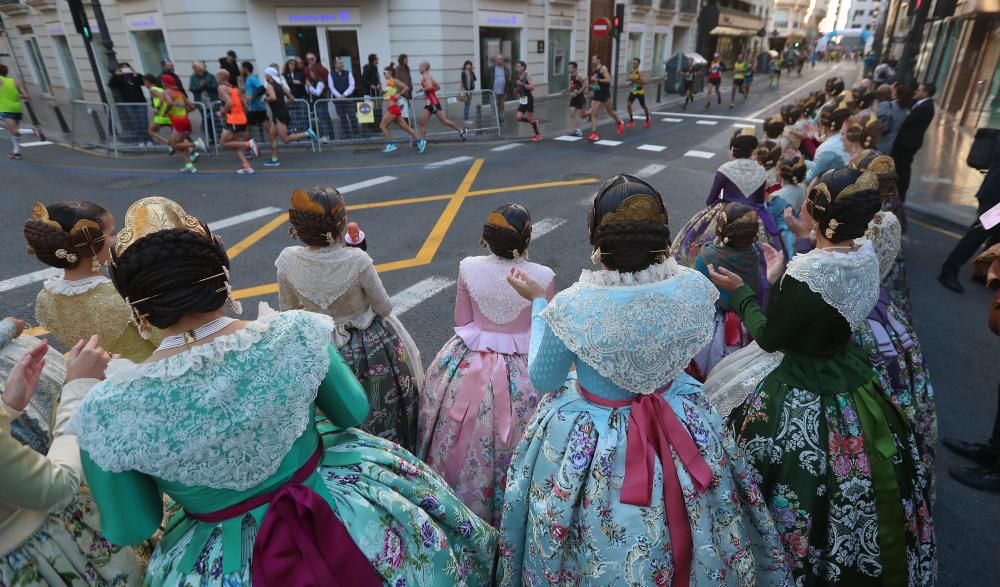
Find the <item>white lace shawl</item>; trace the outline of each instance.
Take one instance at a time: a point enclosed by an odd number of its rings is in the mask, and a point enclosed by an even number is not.
[[[857,327],[867,316],[877,303],[880,289],[879,263],[871,243],[866,240],[861,243],[860,248],[856,251],[844,253],[817,248],[805,254],[796,255],[789,263],[785,275],[804,283],[814,292],[819,294],[825,302],[835,308],[848,322],[852,329]]]
[[[768,375],[778,367],[785,356],[781,352],[767,353],[755,342],[725,357],[710,372],[702,388],[703,393],[719,414],[724,418],[728,418],[732,411],[744,403],[746,399]]]
[[[877,212],[869,224],[865,236],[872,244],[878,259],[881,281],[885,281],[894,266],[901,249],[901,225],[895,214],[890,211]]]
[[[103,275],[96,275],[78,280],[67,280],[57,276],[50,277],[43,282],[43,287],[51,293],[59,295],[65,295],[69,296],[82,294],[95,288],[102,284],[111,282],[109,278]]]
[[[283,458],[310,423],[309,412],[329,366],[328,346],[334,325],[330,317],[301,311],[291,311],[279,314],[273,312],[247,324],[244,329],[155,362],[136,364],[126,360],[113,361],[106,380],[91,390],[71,420],[81,446],[101,469],[112,472],[135,471],[185,485],[242,491],[258,485],[276,472]]]
[[[557,295],[541,314],[543,318],[558,338],[582,361],[622,389],[638,394],[650,394],[681,373],[695,355],[711,340],[714,329],[714,314],[718,291],[710,281],[698,272],[680,266],[672,259],[636,274],[624,274],[612,271],[584,271],[579,282]]]
[[[722,164],[717,171],[727,177],[740,191],[744,196],[748,197],[763,185],[768,180],[768,173],[761,165],[754,160],[750,159],[735,159]]]
[[[518,318],[522,312],[530,307],[532,303],[519,296],[507,281],[506,276],[509,268],[515,266],[524,271],[544,287],[548,286],[554,278],[554,272],[547,267],[524,260],[508,260],[492,255],[487,256],[469,257],[462,260],[459,271],[472,299],[484,316],[494,323],[500,325],[509,324]]]
[[[374,261],[360,248],[348,247],[339,244],[315,250],[300,246],[287,247],[279,255],[275,263],[277,269],[292,285],[297,293],[308,299],[321,308],[327,308],[343,295],[356,283],[361,272]]]

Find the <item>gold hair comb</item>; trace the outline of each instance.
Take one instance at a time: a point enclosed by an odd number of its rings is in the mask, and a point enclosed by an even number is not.
[[[599,224],[603,225],[614,222],[627,222],[631,221],[642,222],[657,222],[663,224],[667,224],[667,217],[661,206],[660,200],[651,194],[636,194],[623,200],[616,210],[608,213],[603,216]]]
[[[120,257],[130,246],[144,237],[154,233],[172,229],[184,229],[195,233],[207,239],[208,234],[205,228],[197,218],[186,213],[180,205],[170,199],[159,196],[154,196],[141,199],[131,205],[126,213],[122,230],[118,233],[114,246],[115,254]]]

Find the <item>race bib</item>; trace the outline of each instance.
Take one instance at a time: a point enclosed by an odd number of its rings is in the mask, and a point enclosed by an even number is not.
[[[523,105],[527,105],[529,100],[527,96],[523,96],[519,98],[519,104]]]

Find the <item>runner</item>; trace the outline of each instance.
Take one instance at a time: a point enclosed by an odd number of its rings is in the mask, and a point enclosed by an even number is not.
[[[161,80],[165,88],[164,100],[167,104],[170,123],[172,131],[169,140],[169,145],[173,151],[180,151],[184,158],[185,166],[180,171],[188,173],[197,173],[193,163],[198,159],[199,151],[207,151],[207,149],[201,137],[192,142],[187,136],[192,132],[192,125],[188,113],[196,108],[180,90],[176,79],[170,74],[162,74]]]
[[[693,90],[696,71],[694,64],[694,60],[692,58],[688,58],[686,63],[682,68],[681,72],[683,83],[683,91],[685,99],[682,109],[685,109],[689,103],[693,103]]]
[[[425,61],[420,64],[419,69],[421,76],[421,88],[425,94],[427,102],[419,120],[420,134],[421,138],[417,145],[420,153],[425,152],[429,117],[433,114],[442,124],[459,132],[462,143],[466,140],[467,130],[459,126],[447,118],[443,110],[441,103],[435,93],[441,88],[431,75],[429,63]]]
[[[169,147],[169,155],[174,155],[174,149],[170,145],[169,140],[160,134],[161,128],[165,127],[169,128],[171,124],[170,119],[168,114],[169,104],[167,103],[165,90],[162,88],[160,80],[150,73],[143,76],[143,83],[150,95],[152,106],[154,113],[153,119],[148,128],[149,135],[155,142]]]
[[[622,135],[624,128],[623,122],[611,107],[611,100],[610,87],[612,79],[607,67],[602,64],[599,56],[593,55],[591,59],[591,74],[590,81],[593,94],[591,104],[590,113],[592,134],[587,139],[592,142],[600,140],[597,130],[597,122],[600,108],[603,108],[617,124],[617,134]]]
[[[538,119],[534,117],[533,110],[533,95],[534,85],[526,70],[526,63],[523,61],[518,61],[515,67],[515,74],[519,100],[519,105],[516,117],[517,122],[526,122],[530,124],[535,134],[531,140],[538,141],[543,138],[538,129]]]
[[[640,63],[640,58],[634,58],[632,62],[632,69],[630,73],[630,89],[627,101],[627,110],[630,120],[627,126],[631,129],[635,123],[632,106],[633,102],[637,100],[645,112],[645,127],[649,128],[651,124],[651,117],[650,112],[645,102],[644,87],[647,82],[645,75],[639,71]]]
[[[386,89],[384,96],[388,105],[387,109],[388,114],[382,118],[380,129],[388,141],[383,153],[390,153],[396,150],[398,146],[393,142],[389,126],[394,122],[408,134],[414,142],[419,142],[417,134],[409,125],[402,112],[401,100],[406,100],[402,96],[406,94],[410,88],[403,82],[395,78],[396,68],[391,62],[384,70],[386,82]]]
[[[11,159],[21,159],[20,128],[20,122],[23,117],[23,109],[22,100],[30,100],[30,96],[21,83],[8,76],[8,69],[6,65],[0,63],[0,118],[10,133],[12,142],[12,151],[8,154]]]
[[[773,59],[771,63],[769,86],[780,87],[780,81],[781,71],[784,64],[782,57],[780,55]]]
[[[234,149],[242,165],[237,173],[243,175],[253,174],[254,170],[248,162],[244,149],[249,150],[255,154],[259,153],[258,147],[252,138],[248,140],[243,140],[239,138],[245,132],[247,123],[247,115],[239,90],[229,83],[229,71],[221,70],[216,73],[219,89],[219,96],[222,103],[221,117],[225,120],[225,124],[220,141],[220,146],[227,149]]]
[[[753,81],[754,71],[755,73],[756,65],[752,62],[748,62],[749,68],[746,70],[743,85],[743,92],[745,101],[749,96]]]
[[[716,52],[708,68],[708,82],[707,99],[705,108],[709,109],[711,105],[711,97],[713,90],[717,97],[718,104],[721,104],[721,95],[720,90],[722,74],[722,67],[720,54]]]
[[[251,140],[254,127],[260,127],[265,137],[270,135],[270,123],[268,119],[266,97],[267,93],[265,84],[253,72],[255,67],[248,61],[243,61],[241,65],[241,74],[245,81],[245,97],[247,121],[244,136],[245,140]]]
[[[746,78],[751,69],[750,63],[746,61],[744,53],[739,53],[736,60],[733,65],[733,83],[731,93],[731,98],[730,109],[734,108],[735,104],[735,96],[737,91],[746,98],[748,94],[748,90],[745,85]]]
[[[569,110],[571,122],[575,128],[574,135],[580,137],[584,136],[581,129],[581,120],[590,116],[590,110],[584,110],[586,107],[586,78],[579,73],[577,63],[574,61],[568,63],[569,88],[564,92],[570,95]]]
[[[271,109],[272,121],[269,136],[270,140],[271,154],[270,158],[264,165],[270,167],[280,166],[278,155],[278,139],[287,144],[307,138],[311,140],[314,144],[318,144],[318,137],[310,127],[307,131],[289,135],[288,130],[291,120],[286,100],[295,101],[290,89],[286,85],[281,83],[281,78],[276,68],[269,68],[265,69],[266,89],[266,99]]]

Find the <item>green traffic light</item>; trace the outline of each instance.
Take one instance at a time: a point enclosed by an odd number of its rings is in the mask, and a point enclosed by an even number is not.
[[[84,26],[83,28],[82,26],[82,34],[85,40],[86,39],[90,39],[91,35],[90,30],[88,26]]]

